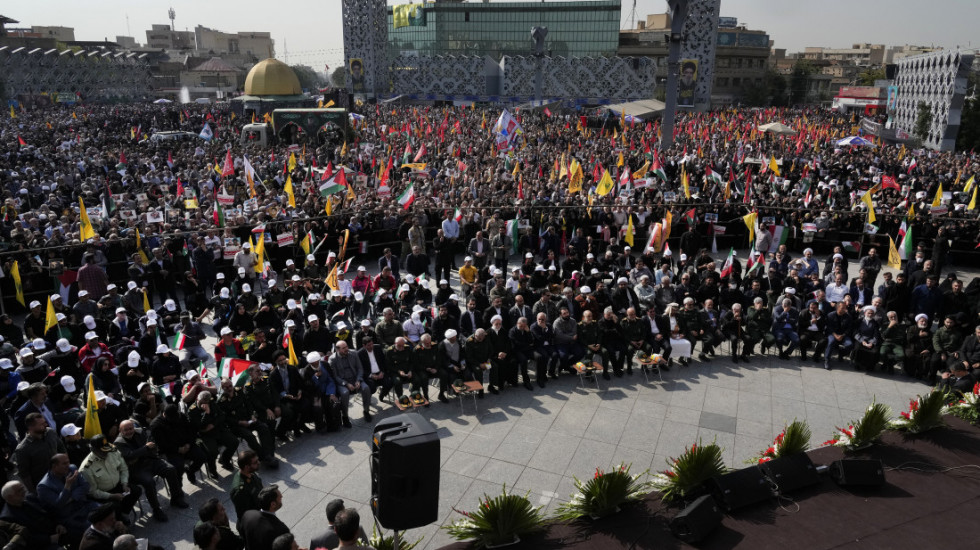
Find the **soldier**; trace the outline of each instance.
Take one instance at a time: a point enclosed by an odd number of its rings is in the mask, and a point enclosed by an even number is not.
[[[393,345],[385,348],[385,358],[387,365],[389,382],[393,388],[396,396],[400,398],[403,394],[405,382],[409,382],[412,392],[420,389],[419,377],[415,375],[417,366],[414,360],[412,349],[408,344],[407,338],[397,336]]]
[[[249,369],[249,380],[245,385],[243,392],[249,407],[254,411],[258,420],[266,424],[279,440],[286,440],[286,435],[292,420],[291,416],[287,417],[286,411],[281,402],[280,397],[273,389],[268,377],[258,365],[251,365]],[[277,426],[276,419],[280,419]]]
[[[208,460],[207,464],[212,473],[216,478],[216,473],[214,463],[216,459],[228,472],[233,470],[231,460],[238,448],[239,441],[228,428],[228,424],[221,407],[217,406],[210,391],[201,391],[197,396],[195,403],[190,406],[187,413],[189,421],[202,443]],[[219,450],[222,446],[224,449],[219,456]]]
[[[274,455],[274,441],[273,432],[266,423],[256,420],[254,412],[249,406],[244,393],[238,392],[230,379],[224,376],[221,380],[221,395],[217,402],[218,408],[223,414],[227,427],[232,435],[244,441],[266,467],[278,467],[278,462]]]

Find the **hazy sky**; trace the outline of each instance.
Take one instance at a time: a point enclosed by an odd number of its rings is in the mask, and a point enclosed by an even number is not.
[[[287,50],[290,64],[303,63],[322,71],[325,63],[334,68],[342,63],[343,51],[340,0],[292,0],[285,2],[246,0],[40,0],[31,2],[6,2],[0,13],[22,22],[17,26],[45,25],[74,27],[77,40],[112,40],[117,35],[134,36],[141,44],[146,42],[145,31],[154,23],[168,23],[167,9],[172,6],[176,12],[177,30],[192,30],[197,24],[227,32],[250,31],[270,31],[276,42],[277,57],[285,59]],[[777,47],[792,52],[801,50],[806,46],[846,47],[857,42],[883,43],[889,45],[913,44],[971,48],[980,46],[971,44],[980,15],[980,0],[934,0],[930,2],[905,0],[722,0],[721,16],[735,16],[751,29],[767,30]],[[667,8],[664,0],[636,0],[636,13],[641,20],[649,13],[663,13]],[[624,26],[636,26],[627,22],[633,4],[632,0],[623,0]],[[389,5],[405,1],[388,0]]]

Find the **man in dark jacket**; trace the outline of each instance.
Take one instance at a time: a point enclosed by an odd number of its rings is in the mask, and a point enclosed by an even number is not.
[[[847,304],[843,302],[838,302],[836,310],[828,315],[826,324],[827,344],[825,352],[824,369],[831,370],[829,362],[831,355],[836,351],[838,354],[838,359],[841,363],[845,354],[849,354],[853,347],[853,321],[850,315],[847,311]]]
[[[130,481],[134,484],[142,486],[153,511],[153,518],[159,521],[167,521],[167,516],[160,506],[155,481],[158,476],[167,482],[171,494],[170,503],[172,507],[187,508],[179,472],[168,462],[160,458],[156,442],[148,441],[145,434],[136,431],[134,421],[124,420],[120,425],[119,436],[114,443],[126,461],[130,474]]]
[[[282,508],[282,494],[279,490],[277,485],[271,485],[262,489],[258,495],[260,510],[249,510],[245,512],[238,522],[239,531],[245,540],[245,550],[266,550],[272,548],[272,542],[280,535],[289,533],[289,528],[276,516],[276,512]]]

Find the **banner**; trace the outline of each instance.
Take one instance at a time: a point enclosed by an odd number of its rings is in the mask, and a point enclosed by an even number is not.
[[[234,204],[234,195],[224,195],[220,193],[216,195],[217,202],[223,206],[229,206]]]
[[[293,234],[290,232],[284,233],[277,236],[277,245],[280,247],[286,246],[294,244],[295,240]]]

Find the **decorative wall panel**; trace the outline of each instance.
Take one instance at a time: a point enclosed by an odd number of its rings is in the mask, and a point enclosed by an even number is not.
[[[898,61],[898,72],[894,83],[898,87],[895,122],[898,127],[913,135],[918,115],[918,105],[923,102],[931,108],[932,120],[923,145],[936,150],[953,150],[959,129],[969,73],[974,56],[958,50],[944,50],[904,58]]]
[[[691,59],[698,59],[697,83],[695,89],[695,105],[710,105],[712,85],[714,78],[714,70],[715,54],[717,42],[720,7],[720,0],[690,0],[687,6],[687,20],[685,21],[681,46],[680,60]]]

